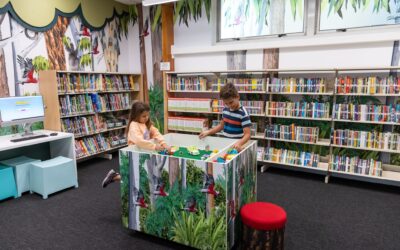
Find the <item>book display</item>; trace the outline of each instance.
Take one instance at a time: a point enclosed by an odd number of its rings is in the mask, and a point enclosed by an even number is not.
[[[137,74],[121,73],[72,72],[60,71],[42,71],[40,74],[40,90],[46,106],[44,127],[51,130],[74,133],[75,139],[76,160],[82,160],[94,156],[110,152],[127,145],[125,130],[131,105],[134,100],[143,100],[142,93],[142,84],[141,75]]]
[[[328,182],[330,176],[356,179],[400,186],[400,125],[400,103],[397,99],[400,94],[400,79],[391,75],[388,69],[374,69],[356,70],[349,69],[279,70],[259,71],[229,71],[198,73],[184,73],[170,72],[165,74],[165,97],[168,101],[165,114],[166,127],[173,132],[177,127],[172,125],[169,118],[179,116],[179,111],[195,110],[199,103],[203,101],[204,109],[189,112],[183,119],[202,119],[201,123],[213,127],[219,123],[224,104],[218,97],[219,90],[226,82],[233,82],[239,91],[241,104],[247,109],[252,121],[251,136],[258,141],[257,159],[259,163],[285,168],[318,173],[326,176],[325,181]],[[189,91],[190,97],[186,99],[183,110],[172,106],[169,100],[182,99],[184,91]],[[186,130],[192,132],[201,132],[199,128]]]

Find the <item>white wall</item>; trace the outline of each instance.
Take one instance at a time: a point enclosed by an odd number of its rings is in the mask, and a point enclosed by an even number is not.
[[[382,41],[366,43],[357,43],[316,46],[309,46],[303,43],[301,47],[285,46],[280,49],[279,60],[279,68],[322,68],[390,66],[393,47],[393,40],[391,36],[387,41]],[[232,43],[226,45],[219,43],[215,43],[216,31],[214,26],[215,16],[209,24],[205,15],[197,23],[192,20],[189,24],[189,29],[183,24],[179,25],[176,23],[174,28],[175,42],[173,51],[179,51],[179,53],[174,54],[176,71],[194,71],[227,70],[227,62],[226,51],[221,51],[220,48],[226,47]],[[258,48],[248,49],[246,57],[246,69],[262,69],[263,55],[263,51],[259,46],[263,42],[259,40],[253,42],[258,43]],[[371,34],[371,32],[363,32],[370,36],[380,36],[381,34]],[[297,38],[290,37],[282,38],[292,40]],[[195,51],[196,48],[202,49],[204,52]],[[340,41],[340,36],[335,39]],[[397,39],[400,39],[399,34]]]

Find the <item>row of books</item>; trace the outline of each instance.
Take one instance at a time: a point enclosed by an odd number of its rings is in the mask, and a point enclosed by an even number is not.
[[[290,140],[315,143],[318,141],[319,129],[318,127],[306,127],[296,126],[295,124],[287,125],[275,124],[271,124],[266,126],[265,133],[266,138],[274,138],[279,139]]]
[[[194,132],[201,132],[208,129],[208,119],[206,118],[202,118],[182,117],[168,117],[168,129],[173,130],[187,131]]]
[[[229,78],[221,79],[221,78],[216,81],[212,83],[212,91],[220,91],[220,90],[225,84],[230,83],[234,84],[234,85],[238,91],[249,91],[247,92],[256,91],[265,91],[266,89],[266,82],[269,81],[264,78]]]
[[[320,157],[319,154],[318,154],[311,152],[305,152],[295,151],[284,149],[279,149],[271,147],[266,147],[265,150],[264,160],[271,161],[278,163],[296,165],[300,166],[318,168],[318,165]]]
[[[92,102],[92,98],[87,94],[82,95],[64,96],[63,96],[59,98],[60,106],[60,112],[62,116],[63,116],[86,113],[94,112],[94,110]]]
[[[80,93],[85,92],[108,91],[131,90],[139,90],[139,84],[134,75],[122,75],[100,74],[86,74],[64,73],[57,73],[58,93]]]
[[[264,113],[264,102],[262,101],[240,101],[241,106],[242,106],[247,110],[248,114],[253,115],[263,115]],[[214,99],[212,102],[211,107],[213,112],[223,113],[222,112],[225,106],[222,100]]]
[[[345,156],[332,155],[331,160],[332,165],[331,166],[332,170],[345,172],[373,176],[382,176],[382,162],[371,159],[361,159],[357,156],[353,157]]]
[[[326,83],[324,78],[300,78],[288,77],[286,78],[272,78],[271,82],[267,81],[267,92],[276,93],[326,93]]]
[[[76,158],[80,158],[94,154],[111,149],[111,145],[109,144],[104,136],[100,134],[99,134],[89,137],[85,137],[81,139],[75,140],[75,146]]]
[[[335,86],[336,93],[343,94],[400,94],[400,78],[394,76],[382,77],[371,76],[369,77],[353,77],[348,76],[344,77],[339,77]]]
[[[310,103],[302,102],[276,102],[272,101],[272,102],[268,101],[266,104],[266,116],[284,116],[291,117],[314,118],[329,118],[329,114],[330,104],[328,103],[320,103],[314,102]]]
[[[73,133],[78,136],[85,135],[98,132],[103,131],[107,129],[106,124],[103,117],[101,116],[96,115],[92,116],[73,117],[65,119],[61,120],[62,131],[70,133]]]
[[[348,146],[355,147],[376,149],[391,150],[400,150],[400,134],[396,133],[372,131],[373,132],[361,131],[356,131],[347,129],[343,130],[338,129],[334,131],[332,139],[332,144],[343,146]]]
[[[389,122],[400,123],[400,104],[391,105],[383,105],[363,104],[359,105],[353,104],[335,104],[333,110],[333,118],[336,119],[354,121],[362,121],[385,122]]]
[[[227,83],[233,83],[239,91],[265,91],[266,81],[268,81],[264,78],[220,78],[213,80],[209,80],[202,76],[169,76],[167,80],[167,89],[170,91],[219,91]]]
[[[87,94],[68,96],[70,95],[60,97],[59,99],[61,112],[62,116],[65,116],[78,114],[96,112],[101,112],[117,110],[126,109],[130,108],[130,93],[107,94],[103,94],[91,93]]]
[[[189,98],[168,98],[168,110],[173,111],[186,111],[197,112],[195,111],[202,112],[210,112],[211,110],[211,99]]]
[[[105,136],[101,134],[98,134],[90,137],[86,137],[79,139],[75,140],[75,150],[77,159],[84,157],[103,152],[111,149],[118,146],[126,145],[127,141],[126,137],[123,135],[115,135],[110,134],[109,136]]]
[[[200,91],[206,91],[211,89],[211,84],[208,84],[207,80],[205,77],[199,76],[195,76],[175,77],[169,76],[167,79],[167,89],[173,91],[191,91],[195,90]]]

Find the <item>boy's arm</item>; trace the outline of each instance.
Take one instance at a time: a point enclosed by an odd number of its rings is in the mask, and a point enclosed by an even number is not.
[[[221,131],[222,129],[223,131],[224,126],[224,122],[222,119],[221,121],[218,125],[211,129],[206,131],[201,132],[199,136],[200,139],[202,139],[206,137],[206,136],[213,135]]]
[[[251,136],[251,131],[250,127],[247,127],[243,128],[243,137],[239,140],[233,145],[233,148],[239,151],[241,151],[243,145],[244,145],[250,140]]]

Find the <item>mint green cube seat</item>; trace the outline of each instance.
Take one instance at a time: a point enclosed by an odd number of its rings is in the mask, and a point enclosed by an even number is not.
[[[43,199],[47,199],[49,194],[50,194],[72,187],[78,188],[77,174],[75,164],[73,160],[65,157],[60,156],[52,159],[40,162],[34,162],[31,167],[30,174],[30,190],[32,194],[34,192],[42,195]]]
[[[11,197],[17,198],[17,192],[13,168],[8,166],[2,165],[0,163],[0,200],[2,200]]]
[[[30,191],[30,179],[29,175],[31,166],[31,163],[36,162],[40,162],[40,160],[34,159],[25,156],[22,156],[18,157],[2,161],[0,163],[5,165],[8,166],[13,167],[16,182],[17,192],[17,196],[20,197],[22,193],[27,192],[25,191]]]

